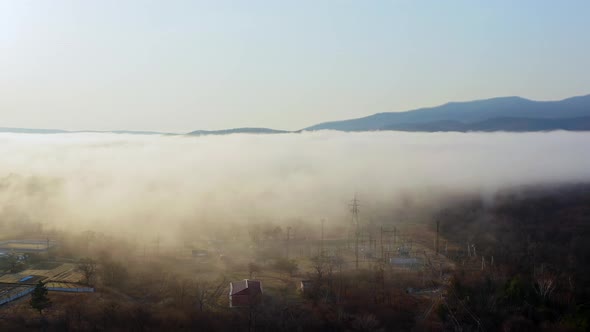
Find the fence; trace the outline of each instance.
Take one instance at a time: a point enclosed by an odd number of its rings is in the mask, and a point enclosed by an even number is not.
[[[24,296],[27,295],[33,291],[33,287],[28,287],[23,290],[14,292],[14,291],[9,293],[5,295],[0,295],[0,305],[7,303]]]

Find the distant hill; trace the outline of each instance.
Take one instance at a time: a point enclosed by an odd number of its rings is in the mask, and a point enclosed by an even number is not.
[[[14,128],[0,127],[0,133],[16,133],[39,134],[58,134],[81,133],[107,133],[124,134],[147,135],[178,135],[176,134],[159,132],[149,131],[129,131],[125,130],[103,131],[84,130],[80,131],[71,131],[55,129],[38,129],[18,128]]]
[[[265,128],[252,128],[248,127],[219,130],[196,130],[186,134],[191,136],[214,135],[222,135],[242,133],[249,134],[267,134],[298,133],[302,131],[330,130],[345,131],[373,131],[386,130],[423,132],[454,131],[463,132],[476,131],[491,132],[495,131],[526,132],[558,130],[579,131],[590,131],[590,95],[564,99],[559,101],[535,101],[517,97],[504,97],[464,102],[452,102],[439,106],[399,112],[378,113],[370,116],[354,119],[321,123],[296,131],[288,131]],[[54,134],[73,133],[105,133],[155,135],[182,135],[177,134],[147,131],[72,131],[49,129],[0,128],[0,132],[19,133]]]
[[[123,134],[146,135],[182,135],[184,134],[179,134],[151,131],[132,131],[124,130],[102,131],[86,130],[76,131],[72,131],[52,129],[39,129],[17,128],[0,127],[0,133],[17,133],[40,134],[59,134],[82,133],[106,133]],[[196,136],[205,135],[222,135],[239,133],[258,134],[271,134],[290,133],[290,131],[277,130],[265,128],[233,128],[235,129],[215,130],[211,131],[203,130],[197,130],[184,135],[192,135]]]
[[[590,117],[590,95],[574,97],[558,101],[534,101],[518,97],[505,97],[466,102],[452,102],[440,106],[401,112],[380,113],[357,119],[321,123],[304,129],[305,130],[320,130],[324,129],[346,131],[396,130],[413,131],[463,131],[476,130],[493,131],[497,130],[512,131],[530,131],[559,129],[563,126],[577,128],[564,130],[588,130],[587,126],[577,126],[567,123],[576,118],[585,118]],[[561,121],[540,121],[543,120],[557,120]]]
[[[38,129],[16,128],[12,128],[0,127],[0,132],[7,133],[18,133],[39,134],[54,134],[63,133],[67,133],[69,132],[64,130],[44,129]]]
[[[180,135],[178,134],[161,132],[149,131],[139,131],[119,130],[116,130],[112,131],[75,131],[75,133],[107,133],[122,134],[143,135]]]
[[[188,133],[187,135],[222,135],[239,133],[258,134],[270,134],[291,133],[288,131],[277,130],[265,128],[233,128],[235,129],[215,130],[216,131],[199,130]]]
[[[542,119],[522,118],[507,117],[503,118],[494,118],[482,121],[471,123],[467,123],[456,121],[441,121],[422,123],[409,123],[395,124],[384,127],[380,130],[410,131],[419,132],[446,132],[450,131],[461,132],[492,132],[496,131],[519,132],[528,132],[558,130],[575,131],[590,131],[590,117],[558,119]]]

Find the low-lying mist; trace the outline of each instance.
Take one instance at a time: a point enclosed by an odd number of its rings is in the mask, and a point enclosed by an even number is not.
[[[237,231],[234,226],[254,222],[286,223],[324,219],[333,224],[349,221],[348,203],[356,193],[361,202],[361,218],[374,221],[399,217],[406,209],[437,210],[446,198],[464,194],[474,194],[491,199],[497,190],[524,185],[589,181],[590,174],[590,133],[555,132],[545,133],[411,133],[391,132],[347,133],[323,131],[297,134],[204,136],[199,137],[108,134],[60,134],[50,135],[0,134],[0,221],[5,228],[26,223],[40,223],[46,228],[81,230],[90,229],[123,234],[153,234],[157,232],[164,237],[174,238],[186,227],[228,226],[228,231]]]

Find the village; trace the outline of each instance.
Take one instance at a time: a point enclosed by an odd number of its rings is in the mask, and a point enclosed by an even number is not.
[[[295,308],[299,311],[367,306],[356,318],[360,322],[376,318],[363,312],[390,312],[398,322],[401,314],[408,326],[436,327],[440,325],[436,310],[445,304],[446,298],[454,296],[447,290],[459,263],[463,272],[479,273],[492,267],[493,261],[477,255],[475,245],[460,246],[441,238],[438,221],[421,223],[402,221],[381,225],[362,223],[356,199],[351,202],[352,222],[346,227],[326,227],[322,219],[316,232],[309,225],[288,227],[259,224],[248,229],[249,242],[236,241],[236,237],[206,238],[174,245],[165,244],[158,237],[148,245],[139,246],[134,242],[89,231],[68,237],[52,234],[43,240],[5,240],[0,243],[0,260],[3,272],[0,276],[0,312],[5,317],[23,315],[28,310],[31,294],[40,283],[47,289],[51,303],[42,314],[72,321],[71,310],[80,311],[90,301],[102,304],[104,310],[129,306],[140,308],[144,306],[157,311],[176,309],[197,313],[212,312],[228,315],[246,330],[253,331],[278,307]],[[81,329],[86,327],[78,312],[76,322],[67,322]]]

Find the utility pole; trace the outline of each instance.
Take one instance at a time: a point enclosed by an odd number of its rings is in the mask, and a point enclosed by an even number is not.
[[[381,258],[383,262],[387,262],[389,258],[389,254],[391,251],[391,243],[392,242],[388,241],[388,249],[389,250],[385,251],[384,246],[383,235],[386,234],[388,239],[391,239],[391,235],[393,232],[393,234],[394,239],[396,234],[396,230],[395,226],[393,230],[389,230],[385,229],[381,225],[380,231],[381,251]]]
[[[156,256],[159,256],[160,239],[159,234],[157,234],[157,235],[156,240]]]
[[[381,255],[381,259],[384,263],[385,259],[384,254],[383,235],[383,226],[381,226],[380,229],[380,237]]]
[[[436,223],[436,232],[435,249],[436,254],[438,257],[439,251],[439,226],[440,222],[437,218]]]
[[[360,226],[358,217],[359,211],[359,202],[356,197],[356,193],[354,197],[354,198],[350,205],[352,214],[353,221],[355,228],[355,267],[358,271],[359,255],[359,246]]]
[[[287,231],[286,248],[286,258],[289,259],[289,245],[291,226],[287,227]]]
[[[90,231],[86,231],[85,233],[86,239],[86,254],[89,258],[90,256],[89,251],[90,235]]]
[[[320,251],[320,258],[323,259],[324,253],[324,224],[325,220],[323,218],[321,221],[321,234]]]

